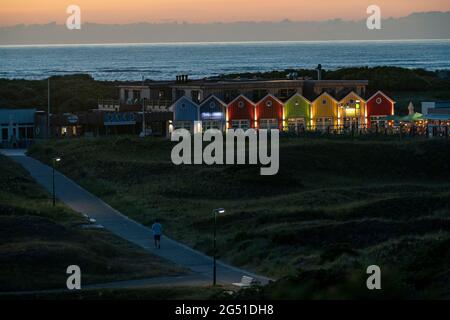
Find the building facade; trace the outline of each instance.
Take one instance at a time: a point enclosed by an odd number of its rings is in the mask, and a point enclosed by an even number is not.
[[[18,147],[25,148],[34,141],[36,134],[36,109],[0,109],[0,121],[1,143],[2,146],[8,148],[14,148]]]
[[[269,94],[256,103],[255,113],[256,127],[260,129],[276,129],[283,130],[283,102],[271,94]]]
[[[389,124],[386,120],[386,116],[393,116],[395,113],[395,101],[381,91],[378,91],[366,100],[367,110],[367,116],[368,120],[367,124],[368,128],[380,128],[385,127]]]
[[[298,132],[303,131],[311,127],[311,120],[312,122],[311,113],[311,102],[302,95],[297,93],[285,102],[284,107],[284,117],[283,115],[284,122],[283,126],[285,131],[294,132]]]
[[[227,105],[227,129],[241,129],[246,130],[250,128],[256,128],[257,126],[255,115],[255,104],[244,95],[240,95],[232,101]]]
[[[367,128],[367,112],[366,103],[364,99],[354,92],[352,91],[339,101],[338,116],[338,127],[356,129],[363,128]]]
[[[324,92],[315,99],[312,103],[311,111],[312,119],[312,128],[319,130],[330,130],[334,128],[338,125],[338,101],[332,96],[326,92]]]

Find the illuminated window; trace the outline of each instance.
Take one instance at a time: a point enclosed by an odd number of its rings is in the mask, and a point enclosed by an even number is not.
[[[278,120],[276,119],[261,119],[260,122],[260,128],[263,129],[277,129],[278,127]]]
[[[233,129],[241,129],[245,130],[249,129],[250,125],[250,121],[248,120],[232,120],[231,124]]]

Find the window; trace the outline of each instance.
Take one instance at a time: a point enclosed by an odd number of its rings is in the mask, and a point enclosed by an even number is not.
[[[222,123],[219,121],[202,121],[203,131],[205,131],[209,129],[215,129],[222,130]]]
[[[133,90],[133,97],[135,101],[139,101],[141,98],[141,91],[139,90]]]
[[[216,104],[213,100],[209,105],[211,109],[214,109],[216,106]]]
[[[273,102],[271,100],[267,100],[266,102],[266,106],[270,108],[271,107],[273,106]]]
[[[371,116],[370,119],[371,126],[372,128],[375,127],[383,128],[386,127],[387,122],[385,117],[383,116]]]
[[[129,97],[129,90],[125,89],[124,92],[124,100],[127,101],[128,101]]]
[[[278,129],[278,120],[276,119],[260,119],[260,128],[263,129]]]
[[[243,101],[239,101],[238,106],[239,108],[243,108],[245,104],[244,103]]]
[[[248,120],[232,120],[231,124],[233,129],[241,129],[246,130],[250,128],[250,121]]]
[[[191,91],[191,97],[192,101],[197,102],[197,104],[200,100],[201,96],[200,91],[196,90],[192,90],[194,91]]]
[[[327,102],[328,101],[324,99],[323,101],[322,99],[322,104],[324,104],[324,106]]]
[[[376,100],[377,105],[378,104],[381,104],[382,102],[382,100],[379,96]]]
[[[2,128],[2,140],[8,140],[8,128]]]
[[[345,117],[344,120],[344,127],[348,128],[353,127],[358,127],[359,122],[358,118],[354,117]]]
[[[325,129],[333,126],[333,118],[329,117],[321,117],[316,119],[316,127],[319,129]]]
[[[297,132],[306,129],[306,123],[305,118],[291,118],[293,119],[288,119],[287,123],[288,125],[288,131],[291,132]]]
[[[182,109],[186,109],[186,104],[184,103],[182,103],[181,106]]]
[[[254,101],[258,101],[263,98],[268,94],[268,91],[263,89],[256,89],[258,90],[253,90],[252,95],[252,97]]]
[[[192,131],[193,127],[193,122],[189,121],[175,121],[174,124],[174,129],[185,129],[189,131]]]
[[[286,99],[291,96],[295,94],[298,91],[295,89],[280,89],[277,94],[276,96],[280,99]]]

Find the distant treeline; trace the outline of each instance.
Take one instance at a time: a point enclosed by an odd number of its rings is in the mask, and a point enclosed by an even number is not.
[[[365,67],[345,68],[332,71],[330,70],[322,70],[322,77],[326,80],[369,80],[369,90],[382,90],[394,92],[403,91],[411,91],[446,90],[450,89],[450,71],[446,70],[438,71],[430,71],[423,69],[409,69],[397,67],[389,67],[374,67],[373,68]],[[230,79],[239,77],[244,78],[252,78],[256,77],[266,79],[285,78],[291,73],[297,73],[298,77],[303,77],[317,79],[317,71],[309,69],[288,69],[283,71],[276,71],[257,73],[238,73],[225,75],[221,77],[225,79]]]
[[[398,110],[406,109],[408,100],[412,100],[417,104],[422,99],[450,99],[450,71],[429,71],[422,69],[409,69],[394,67],[363,67],[359,68],[345,68],[333,71],[323,70],[323,78],[336,80],[353,79],[358,80],[362,79],[369,80],[369,91],[382,90],[392,95],[398,102]],[[65,112],[86,111],[97,107],[98,98],[111,99],[118,99],[117,81],[98,81],[86,74],[77,74],[64,76],[54,76],[50,78],[52,112],[56,113]],[[18,80],[0,79],[0,108],[36,108],[40,110],[47,110],[47,80]],[[262,73],[251,73],[231,74],[220,76],[224,79],[243,78],[260,78],[265,79],[286,78],[289,73],[297,73],[299,77],[309,77],[316,80],[317,71],[304,69],[293,70],[274,71]]]

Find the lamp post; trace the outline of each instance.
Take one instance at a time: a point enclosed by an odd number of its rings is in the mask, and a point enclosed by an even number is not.
[[[59,157],[56,157],[52,158],[52,183],[53,205],[54,207],[56,203],[55,188],[55,169],[56,163],[61,161],[61,158]]]
[[[214,226],[213,245],[213,286],[216,286],[217,278],[216,258],[217,253],[216,246],[216,242],[217,218],[217,214],[221,214],[225,213],[225,209],[221,208],[217,209],[215,209],[213,210],[214,222]]]

